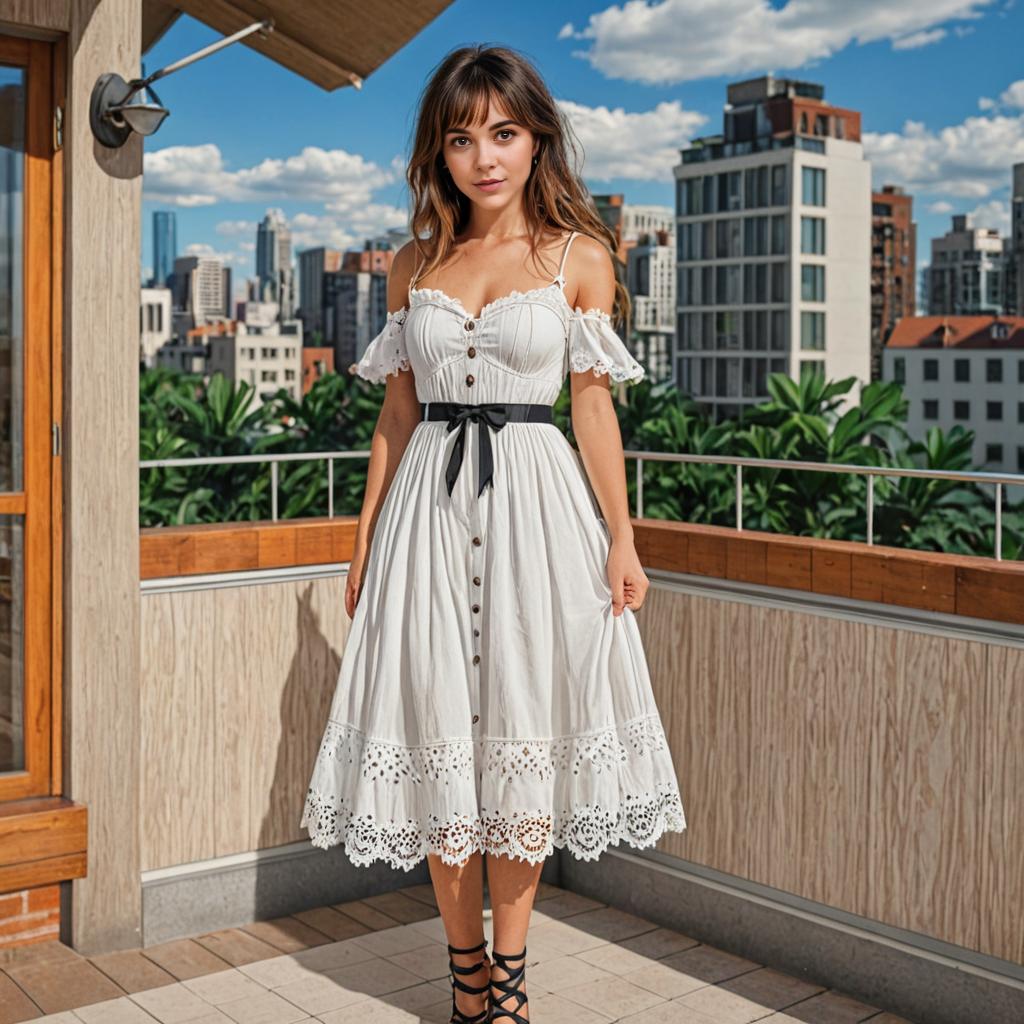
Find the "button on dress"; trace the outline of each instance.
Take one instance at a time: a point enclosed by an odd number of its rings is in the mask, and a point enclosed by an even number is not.
[[[595,860],[611,845],[652,846],[664,832],[686,829],[677,778],[654,696],[637,621],[628,605],[615,617],[605,567],[611,538],[580,456],[554,423],[509,421],[497,429],[476,419],[449,430],[448,420],[422,420],[415,426],[380,508],[327,722],[311,774],[301,822],[315,847],[342,845],[350,861],[363,867],[379,860],[408,871],[433,852],[452,865],[481,850],[539,863],[559,847],[582,859]],[[613,330],[607,312],[570,307],[564,293],[564,266],[575,231],[566,241],[558,276],[550,284],[488,302],[476,317],[440,289],[410,287],[408,303],[388,317],[355,369],[371,383],[411,368],[420,402],[554,404],[569,371],[608,374],[614,381],[639,381],[645,373]],[[490,431],[491,481],[478,494],[480,432]],[[453,447],[464,428],[463,456],[450,495],[445,477]]]

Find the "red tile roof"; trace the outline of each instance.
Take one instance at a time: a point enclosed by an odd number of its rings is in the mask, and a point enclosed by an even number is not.
[[[974,316],[917,316],[900,318],[886,344],[886,348],[929,348],[1024,349],[1024,317],[978,315]],[[993,329],[997,324],[1008,326],[1008,331],[1005,337],[994,336]]]

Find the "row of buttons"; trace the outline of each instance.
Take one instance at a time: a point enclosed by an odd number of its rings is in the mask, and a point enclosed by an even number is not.
[[[475,321],[470,317],[464,323],[465,332],[472,332],[475,328]],[[477,353],[474,345],[469,345],[466,353],[469,359],[475,358]],[[480,665],[481,657],[478,652],[474,652],[472,662],[474,666]],[[465,381],[468,386],[472,386],[475,382],[474,374],[467,374]],[[473,547],[480,547],[482,541],[479,536],[473,536],[472,541]],[[473,575],[473,584],[476,588],[481,586],[481,579],[479,575]],[[475,602],[471,605],[474,615],[479,614],[481,605]],[[474,627],[473,632],[474,639],[481,635],[479,628]],[[479,714],[473,714],[472,721],[475,725],[480,719]],[[479,686],[477,682],[477,699],[479,696]]]

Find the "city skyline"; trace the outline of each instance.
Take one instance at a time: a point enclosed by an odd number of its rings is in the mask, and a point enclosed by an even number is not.
[[[403,169],[419,88],[430,69],[452,47],[473,41],[500,42],[521,49],[540,66],[584,151],[583,178],[593,192],[622,192],[629,203],[673,206],[673,168],[689,140],[718,130],[725,84],[770,72],[823,83],[828,102],[862,112],[865,154],[871,164],[873,188],[896,183],[913,196],[918,233],[918,272],[929,264],[930,240],[947,232],[952,213],[968,213],[974,224],[1009,233],[1010,164],[1024,159],[1024,79],[1016,78],[1010,25],[1024,26],[1020,9],[1013,1],[914,3],[893,11],[871,0],[852,12],[827,0],[812,5],[733,0],[727,26],[720,11],[696,17],[694,0],[671,0],[647,9],[652,25],[630,24],[640,4],[624,9],[570,3],[553,12],[534,4],[512,11],[455,3],[357,89],[323,93],[249,49],[237,45],[162,82],[161,97],[173,114],[145,147],[143,280],[152,272],[152,211],[175,210],[181,255],[220,255],[234,271],[236,298],[255,271],[256,226],[271,208],[281,210],[292,233],[294,253],[319,245],[344,249],[404,224],[407,214]],[[216,33],[184,16],[145,57],[149,71],[217,39]],[[711,56],[689,35],[727,31]],[[950,89],[949,61],[955,61],[966,84]],[[762,54],[790,63],[761,68]],[[678,37],[683,25],[690,34],[671,47],[662,36]],[[241,111],[244,116],[224,117],[223,110]],[[256,133],[253,124],[274,126]]]

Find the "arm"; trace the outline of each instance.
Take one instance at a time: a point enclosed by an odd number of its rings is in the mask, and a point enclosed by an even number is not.
[[[346,607],[351,618],[362,587],[363,568],[381,509],[400,461],[414,429],[421,417],[412,371],[400,370],[397,375],[388,374],[385,384],[385,396],[371,440],[366,483],[356,534],[346,590]],[[394,313],[407,304],[409,284],[416,254],[410,241],[395,255],[388,277],[388,311]]]
[[[579,445],[581,458],[610,533],[611,541],[607,565],[608,578],[612,593],[614,615],[620,615],[625,605],[636,611],[643,604],[649,584],[635,549],[632,524],[629,515],[622,439],[612,399],[609,374],[596,374],[590,369],[570,374],[572,428]],[[573,250],[574,268],[579,281],[575,306],[584,311],[597,310],[612,312],[615,288],[614,270],[609,254],[600,243],[588,237],[579,237]]]

